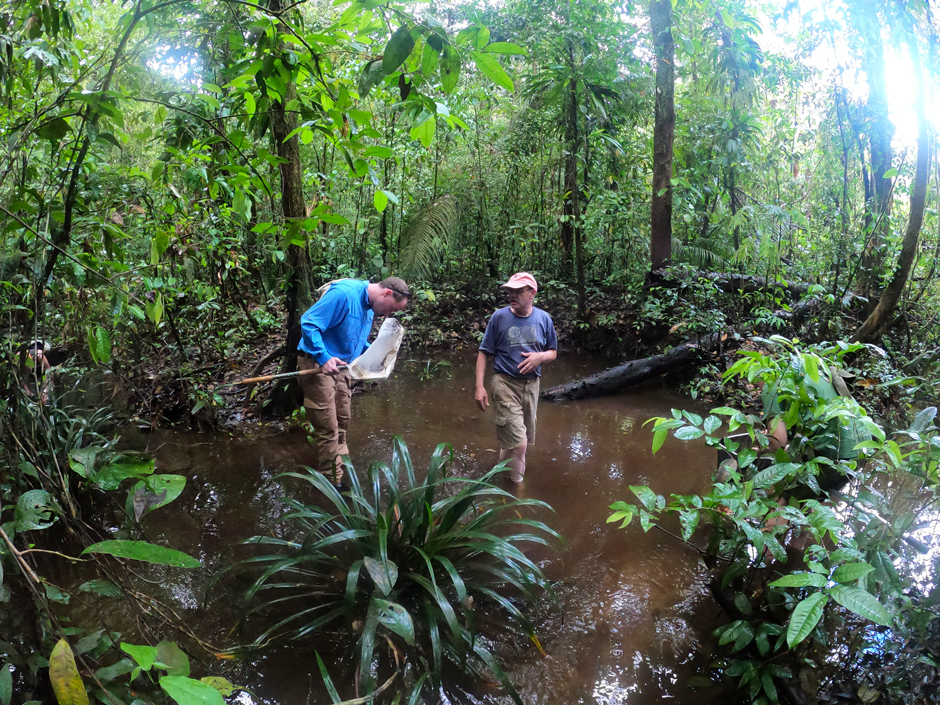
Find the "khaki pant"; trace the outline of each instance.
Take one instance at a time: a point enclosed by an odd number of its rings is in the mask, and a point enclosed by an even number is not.
[[[320,365],[311,358],[301,355],[297,357],[299,370],[313,369],[317,372],[299,377],[299,381],[304,397],[304,404],[307,415],[314,428],[314,438],[318,454],[317,469],[337,485],[342,478],[345,471],[340,457],[349,454],[346,439],[350,418],[351,399],[350,376],[345,367],[333,375],[329,375],[320,371]]]
[[[537,410],[540,382],[540,378],[526,379],[515,378],[501,373],[494,373],[492,379],[492,389],[497,421],[497,434],[499,445],[502,450],[511,450],[526,443],[534,444],[536,436]]]

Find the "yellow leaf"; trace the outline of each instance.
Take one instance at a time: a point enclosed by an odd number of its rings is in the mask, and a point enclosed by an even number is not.
[[[542,646],[537,636],[534,633],[530,635],[530,638],[537,647],[543,656],[548,656],[547,655]]]
[[[49,676],[58,705],[88,705],[89,701],[84,685],[76,665],[73,653],[66,639],[62,638],[55,646],[50,657]]]

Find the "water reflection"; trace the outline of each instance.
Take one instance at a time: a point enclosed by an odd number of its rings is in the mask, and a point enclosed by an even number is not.
[[[495,645],[528,703],[653,704],[667,697],[683,704],[708,701],[685,686],[697,666],[690,657],[697,641],[710,630],[716,611],[706,589],[707,573],[692,550],[660,532],[620,531],[604,523],[614,500],[634,501],[629,485],[646,484],[661,494],[704,492],[715,458],[700,444],[668,441],[655,457],[651,454],[651,432],[641,424],[650,417],[668,415],[672,406],[690,407],[690,401],[658,388],[596,400],[539,406],[538,442],[529,449],[526,482],[518,491],[551,504],[556,514],[540,516],[567,539],[563,546],[533,547],[529,554],[557,586],[558,602],[541,604],[536,623],[545,657],[525,639]],[[294,432],[254,440],[205,437],[162,431],[139,442],[156,450],[158,471],[187,474],[188,486],[171,511],[154,512],[144,520],[151,539],[187,551],[203,560],[207,572],[172,573],[167,599],[192,612],[192,626],[210,632],[210,642],[231,643],[230,629],[241,586],[222,584],[223,605],[217,599],[208,614],[198,609],[208,575],[227,566],[245,552],[237,542],[249,536],[286,530],[274,521],[284,510],[282,485],[274,476],[314,461],[314,450],[302,434]],[[404,435],[417,471],[423,472],[435,446],[442,441],[454,444],[457,476],[480,476],[497,462],[493,408],[479,413],[473,401],[473,356],[451,360],[452,379],[423,381],[400,375],[353,399],[353,424],[349,434],[353,462],[362,474],[368,460],[390,457],[389,438],[394,433]],[[262,701],[274,703],[330,702],[323,691],[313,651],[325,654],[331,675],[339,684],[351,682],[348,655],[328,636],[305,650],[285,649],[247,664],[227,664],[233,681],[250,687]],[[601,363],[563,357],[545,369],[544,386],[595,371]],[[506,701],[490,683],[460,683],[460,702],[495,704]],[[291,484],[290,490],[310,499],[310,490]]]

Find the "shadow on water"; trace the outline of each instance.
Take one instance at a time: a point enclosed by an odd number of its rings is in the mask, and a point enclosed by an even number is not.
[[[611,501],[633,499],[629,485],[645,484],[661,494],[705,492],[715,456],[700,444],[669,442],[653,457],[647,419],[693,403],[674,392],[650,388],[596,400],[540,405],[537,443],[529,451],[525,484],[515,490],[549,503],[557,514],[543,518],[566,538],[566,544],[530,552],[557,587],[558,603],[544,605],[538,616],[538,631],[545,656],[532,643],[507,643],[498,648],[526,703],[658,703],[665,698],[678,703],[707,703],[706,693],[689,690],[687,683],[702,659],[696,660],[696,645],[709,631],[717,611],[707,591],[707,573],[694,551],[660,531],[644,534],[637,526],[621,532],[605,522]],[[208,576],[226,567],[244,551],[236,542],[252,535],[277,531],[274,519],[282,513],[282,487],[272,479],[279,473],[314,461],[314,451],[302,434],[292,432],[253,440],[167,431],[127,440],[155,454],[158,471],[187,475],[187,489],[175,504],[144,519],[150,540],[184,550],[203,561],[207,571],[159,571],[149,576],[195,631],[213,645],[228,646],[238,637],[229,633],[236,616],[233,609],[244,587],[233,581],[220,580],[207,607],[201,604]],[[353,462],[362,473],[369,461],[390,457],[389,439],[394,433],[405,437],[417,471],[424,470],[437,443],[453,443],[458,475],[479,476],[497,462],[493,408],[482,414],[473,403],[473,356],[453,357],[448,379],[420,380],[407,366],[382,385],[354,398],[350,444]],[[320,651],[337,683],[349,683],[350,659],[329,634],[304,649],[283,649],[243,664],[232,664],[231,680],[251,688],[262,701],[273,703],[327,702],[313,652]],[[600,370],[598,361],[564,356],[546,368],[542,384],[551,385]],[[461,684],[468,702],[495,703],[505,700],[490,684]]]

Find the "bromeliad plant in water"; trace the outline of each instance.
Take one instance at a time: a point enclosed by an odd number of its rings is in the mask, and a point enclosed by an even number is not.
[[[254,641],[255,647],[302,640],[327,627],[346,623],[357,633],[358,692],[370,692],[376,683],[375,650],[384,642],[422,673],[416,689],[429,678],[438,683],[445,660],[470,673],[495,675],[516,702],[520,702],[518,694],[478,632],[479,621],[493,622],[494,615],[515,626],[540,645],[526,611],[549,586],[540,568],[521,551],[520,544],[533,543],[547,545],[547,539],[561,537],[543,522],[523,516],[533,509],[552,509],[542,501],[516,498],[491,482],[505,467],[498,466],[478,480],[447,476],[454,450],[444,443],[434,451],[426,478],[418,480],[404,440],[394,438],[391,464],[376,462],[369,468],[364,488],[349,465],[350,489],[343,497],[324,476],[310,469],[284,474],[307,482],[324,494],[329,505],[325,508],[286,498],[291,508],[280,520],[294,524],[301,532],[295,540],[260,535],[247,541],[275,552],[244,561],[264,571],[247,592],[251,615],[262,611],[278,616]]]
[[[844,355],[860,351],[863,346],[842,343],[815,351],[800,350],[794,342],[776,337],[763,341],[773,353],[747,352],[724,376],[762,385],[763,415],[757,416],[722,406],[705,417],[673,409],[673,418],[653,418],[653,451],[660,449],[670,431],[680,440],[703,439],[723,457],[712,490],[705,495],[672,495],[668,500],[647,487],[630,487],[640,504],[616,502],[608,521],[626,527],[636,516],[645,532],[669,515],[678,517],[682,540],[697,550],[714,573],[711,590],[731,620],[714,632],[719,645],[729,650],[719,667],[724,676],[736,678],[753,703],[778,703],[782,688],[791,702],[803,702],[806,693],[876,642],[883,643],[905,623],[912,624],[932,619],[910,595],[910,583],[896,569],[925,547],[907,534],[920,512],[937,500],[940,434],[932,422],[937,410],[923,410],[909,429],[889,437],[849,395],[841,373]],[[885,488],[908,485],[908,501],[901,512]],[[869,622],[895,631],[885,634],[858,627]],[[841,642],[846,650],[833,660],[831,649]],[[774,434],[784,445],[775,449]]]

